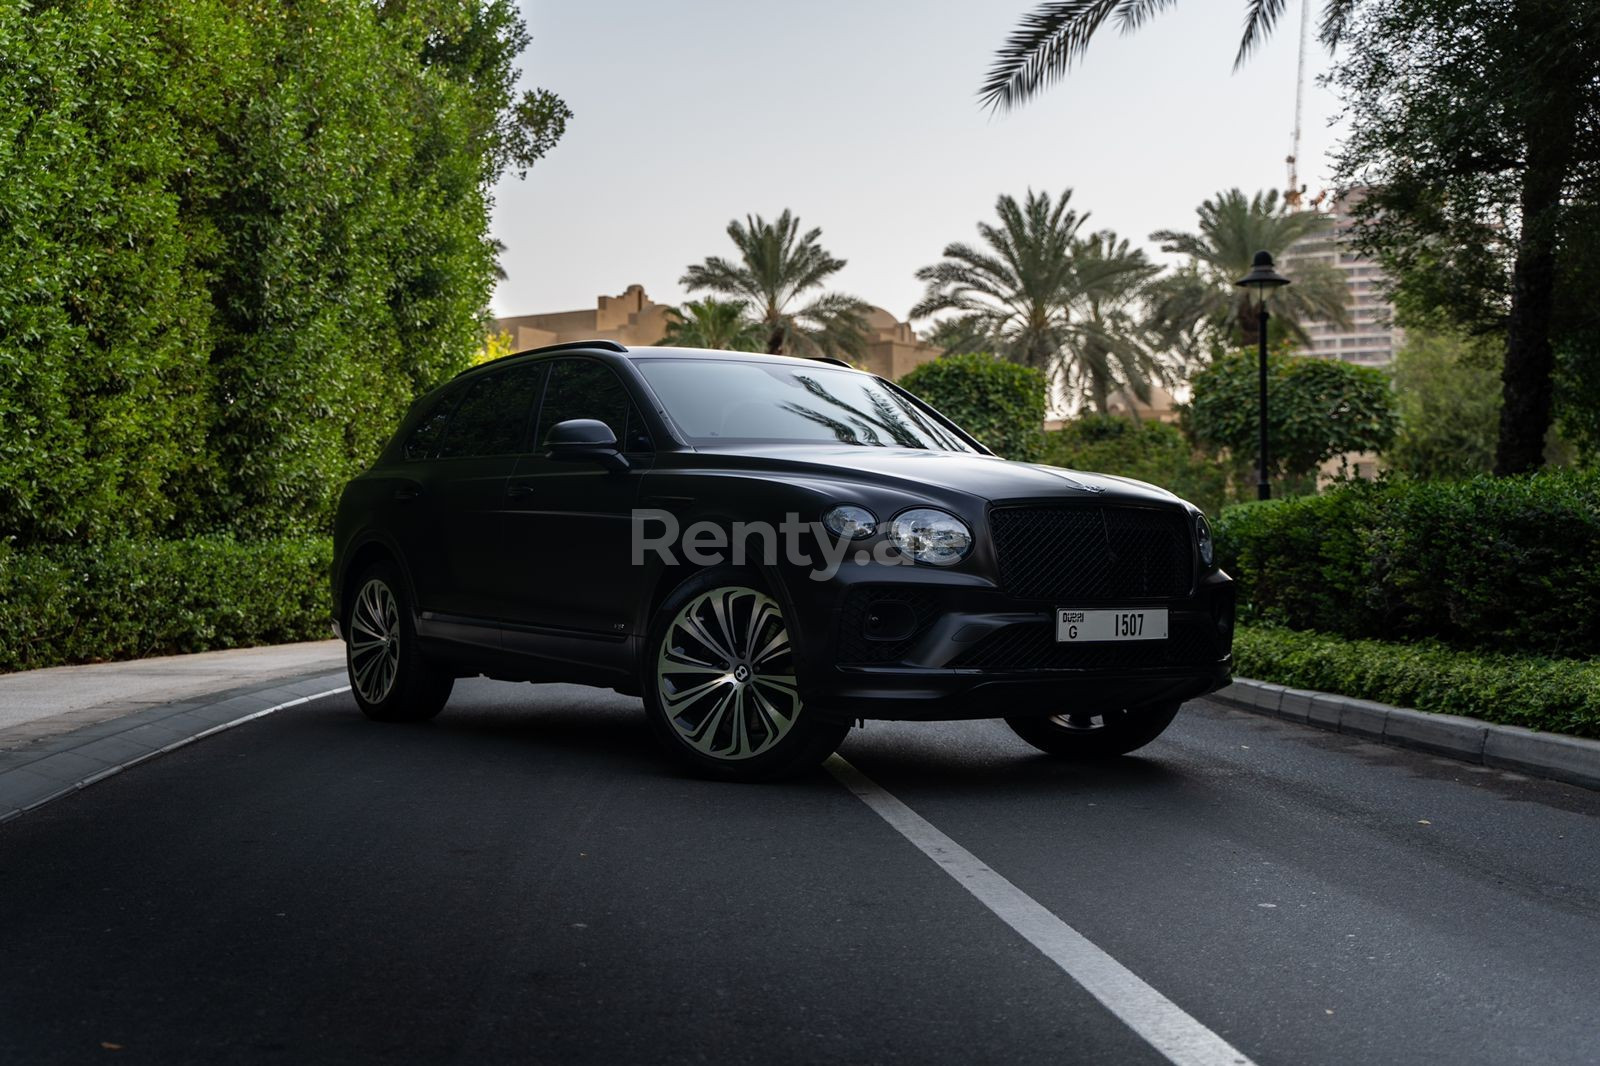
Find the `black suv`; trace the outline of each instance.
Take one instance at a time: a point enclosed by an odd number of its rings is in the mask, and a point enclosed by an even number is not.
[[[705,773],[744,780],[773,777],[821,762],[858,719],[1004,718],[1026,741],[1051,754],[1080,757],[1118,755],[1148,743],[1170,723],[1181,701],[1216,689],[1230,678],[1234,586],[1214,565],[1208,524],[1196,507],[1143,482],[1002,460],[917,398],[887,381],[830,361],[667,348],[632,349],[600,341],[523,352],[465,372],[417,401],[376,463],[344,488],[336,523],[333,599],[357,702],[372,719],[416,721],[438,714],[458,676],[598,685],[641,697],[663,746]]]

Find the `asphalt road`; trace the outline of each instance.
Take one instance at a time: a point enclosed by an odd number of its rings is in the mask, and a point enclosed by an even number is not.
[[[774,787],[713,784],[683,776],[654,749],[637,701],[586,689],[462,682],[446,713],[427,727],[372,725],[343,696],[284,711],[161,758],[0,826],[0,1063],[639,1062],[1161,1063],[1152,1046],[828,772]],[[1196,702],[1142,755],[1087,770],[1038,756],[1000,724],[868,725],[841,750],[851,765],[1240,1053],[1259,1063],[1600,1063],[1600,794],[1382,747]]]

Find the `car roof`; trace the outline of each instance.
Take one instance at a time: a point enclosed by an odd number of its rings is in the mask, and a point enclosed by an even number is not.
[[[719,360],[798,366],[822,364],[863,373],[843,360],[828,357],[810,358],[760,353],[680,347],[650,346],[626,347],[609,339],[556,344],[517,352],[467,369],[458,374],[458,378],[527,358],[546,356],[562,353],[617,353],[633,361],[667,358],[715,358]]]

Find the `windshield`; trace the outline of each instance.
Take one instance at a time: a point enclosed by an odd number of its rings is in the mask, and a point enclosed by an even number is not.
[[[698,358],[694,359],[640,359],[635,363],[674,421],[693,441],[829,442],[856,445],[973,453],[974,449],[938,419],[873,376],[818,364],[814,367]]]

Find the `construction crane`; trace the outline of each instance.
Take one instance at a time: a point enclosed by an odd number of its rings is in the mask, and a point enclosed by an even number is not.
[[[1291,149],[1286,161],[1288,168],[1288,182],[1284,196],[1285,206],[1287,210],[1299,210],[1306,187],[1300,183],[1297,171],[1297,163],[1301,147],[1302,122],[1308,46],[1308,29],[1310,14],[1310,0],[1302,0],[1295,100],[1295,110]]]

